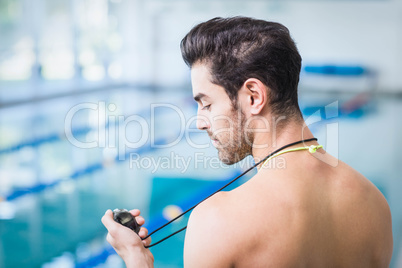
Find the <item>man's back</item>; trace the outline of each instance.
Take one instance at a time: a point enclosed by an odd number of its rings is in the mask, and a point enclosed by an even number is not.
[[[184,264],[189,267],[220,267],[224,266],[235,267],[388,267],[392,251],[391,215],[387,203],[378,189],[360,174],[341,161],[335,168],[325,163],[334,159],[327,154],[320,160],[306,152],[299,152],[284,155],[286,168],[279,169],[262,170],[248,182],[230,192],[220,193],[196,208],[191,217],[186,237]]]

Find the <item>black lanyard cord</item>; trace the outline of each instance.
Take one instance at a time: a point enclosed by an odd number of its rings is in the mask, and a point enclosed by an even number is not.
[[[270,157],[282,150],[294,145],[307,142],[313,141],[317,141],[317,138],[309,138],[311,139],[302,140],[288,144],[276,150],[268,155],[263,159],[251,167],[222,187],[192,207],[188,209],[176,217],[160,227],[153,231],[145,237],[141,239],[144,240],[146,239],[155,233],[168,225],[184,215],[193,209],[201,203],[212,196],[213,195],[222,190],[243,176],[263,162]],[[156,245],[160,243],[174,235],[186,229],[187,227],[186,225],[185,227],[156,242],[155,243],[148,246],[145,246],[145,248],[148,248]]]

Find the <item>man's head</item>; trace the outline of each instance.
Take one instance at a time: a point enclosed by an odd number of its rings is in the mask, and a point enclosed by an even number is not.
[[[246,121],[253,115],[258,116],[269,114],[274,117],[285,116],[287,120],[298,120],[302,118],[298,104],[297,89],[301,64],[301,58],[287,28],[280,24],[256,19],[240,17],[232,18],[215,18],[194,27],[182,40],[181,47],[183,58],[192,70],[192,80],[194,96],[200,105],[199,116],[205,118],[198,121],[198,127],[207,131],[213,139],[218,140],[222,148],[218,148],[221,160],[229,164],[235,163],[251,153],[253,142],[253,132],[238,131],[245,128]],[[233,120],[224,124],[225,119],[217,120],[216,116],[225,116]],[[218,129],[226,129],[226,133],[218,133]],[[233,128],[234,132],[228,132],[228,128]],[[216,102],[211,106],[207,106],[213,102]]]

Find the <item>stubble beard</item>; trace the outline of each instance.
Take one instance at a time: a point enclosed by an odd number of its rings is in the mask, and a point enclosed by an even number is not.
[[[245,128],[246,120],[245,116],[240,109],[232,111],[233,125],[233,129],[230,130],[232,135],[227,133],[219,139],[224,143],[222,148],[218,148],[218,157],[224,164],[228,165],[232,165],[242,160],[246,157],[252,153],[252,142],[254,138],[252,132],[244,132]]]

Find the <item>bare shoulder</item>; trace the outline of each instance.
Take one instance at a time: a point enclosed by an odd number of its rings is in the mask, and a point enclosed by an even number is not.
[[[232,267],[233,254],[235,254],[235,249],[228,247],[230,240],[234,240],[237,232],[234,232],[231,222],[230,210],[228,210],[228,193],[224,192],[220,192],[211,197],[195,208],[191,214],[188,224],[185,241],[184,250],[184,267]]]
[[[287,209],[274,190],[263,190],[256,192],[247,187],[239,187],[229,192],[221,192],[208,199],[194,209],[190,217],[186,234],[184,249],[184,267],[233,267],[239,265],[245,267],[258,267],[267,259],[274,264],[287,256],[275,256],[275,248],[287,240],[277,233],[283,234],[287,232],[277,232],[289,228],[286,219]]]
[[[335,190],[331,193],[333,204],[332,211],[338,216],[334,221],[334,226],[337,226],[339,233],[343,233],[343,238],[339,240],[346,245],[352,245],[351,242],[365,244],[364,248],[367,252],[371,252],[371,264],[377,263],[379,267],[387,267],[391,258],[393,249],[392,226],[391,212],[387,201],[384,196],[374,184],[363,175],[346,164],[340,161],[335,174],[336,178],[332,180],[333,182],[331,189]],[[363,247],[350,248],[356,252]]]
[[[338,200],[341,202],[343,200],[348,207],[359,209],[359,206],[349,206],[353,203],[361,205],[360,211],[362,207],[366,207],[372,211],[377,211],[377,213],[381,213],[382,220],[385,217],[390,220],[390,212],[388,204],[384,196],[374,184],[368,179],[363,175],[346,164],[340,161],[340,174],[338,174],[338,178],[339,178],[336,182],[339,193],[343,198]]]

